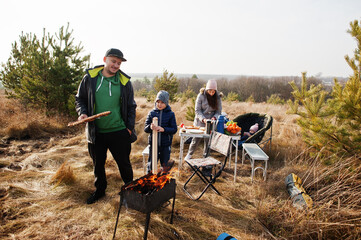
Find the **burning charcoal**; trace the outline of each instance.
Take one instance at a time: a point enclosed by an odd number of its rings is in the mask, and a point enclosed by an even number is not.
[[[130,190],[135,191],[142,194],[151,194],[156,191],[163,188],[166,183],[169,183],[170,179],[170,173],[165,173],[159,172],[156,174],[148,173],[148,174],[142,177],[137,180],[130,183],[122,187],[123,190]]]

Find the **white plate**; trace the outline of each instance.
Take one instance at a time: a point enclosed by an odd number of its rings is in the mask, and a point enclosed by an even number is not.
[[[195,129],[187,129],[186,131],[189,133],[193,133],[197,134],[204,133],[204,131],[203,130]]]

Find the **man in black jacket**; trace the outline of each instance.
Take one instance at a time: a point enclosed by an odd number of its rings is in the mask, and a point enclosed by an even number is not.
[[[130,77],[120,70],[121,63],[126,61],[122,53],[119,49],[111,48],[106,53],[103,59],[105,64],[86,70],[86,74],[83,78],[79,86],[76,96],[76,110],[79,116],[78,120],[106,111],[111,111],[110,115],[97,119],[93,122],[88,122],[86,128],[86,134],[88,142],[88,150],[94,165],[95,184],[96,190],[87,200],[87,204],[92,204],[105,195],[107,184],[105,170],[105,164],[108,148],[116,162],[122,178],[125,184],[133,180],[133,172],[129,157],[131,150],[131,143],[137,139],[134,129],[135,124],[136,106],[134,99],[134,93],[132,85],[130,81]]]

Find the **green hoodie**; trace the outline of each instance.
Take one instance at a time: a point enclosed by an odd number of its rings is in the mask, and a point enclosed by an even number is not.
[[[94,115],[105,111],[109,111],[113,112],[110,115],[96,119],[95,123],[100,133],[105,133],[117,131],[121,130],[126,128],[125,124],[121,116],[121,90],[119,72],[114,76],[108,78],[104,76],[99,72],[96,86],[95,99],[95,110]]]

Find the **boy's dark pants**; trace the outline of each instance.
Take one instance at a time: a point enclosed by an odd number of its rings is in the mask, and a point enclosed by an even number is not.
[[[162,167],[166,166],[167,165],[170,158],[171,148],[171,146],[158,146],[158,158],[160,161]],[[152,169],[152,147],[150,144],[149,153],[148,164],[147,172],[149,173]]]
[[[96,136],[95,144],[88,144],[88,150],[90,155],[93,160],[95,181],[94,184],[96,188],[96,192],[100,193],[104,193],[107,187],[107,183],[105,169],[105,164],[107,156],[107,150],[109,149],[112,155],[116,162],[121,176],[125,184],[133,180],[133,172],[129,157],[131,149],[131,144],[129,132],[126,129],[118,131],[109,133],[97,133]]]

